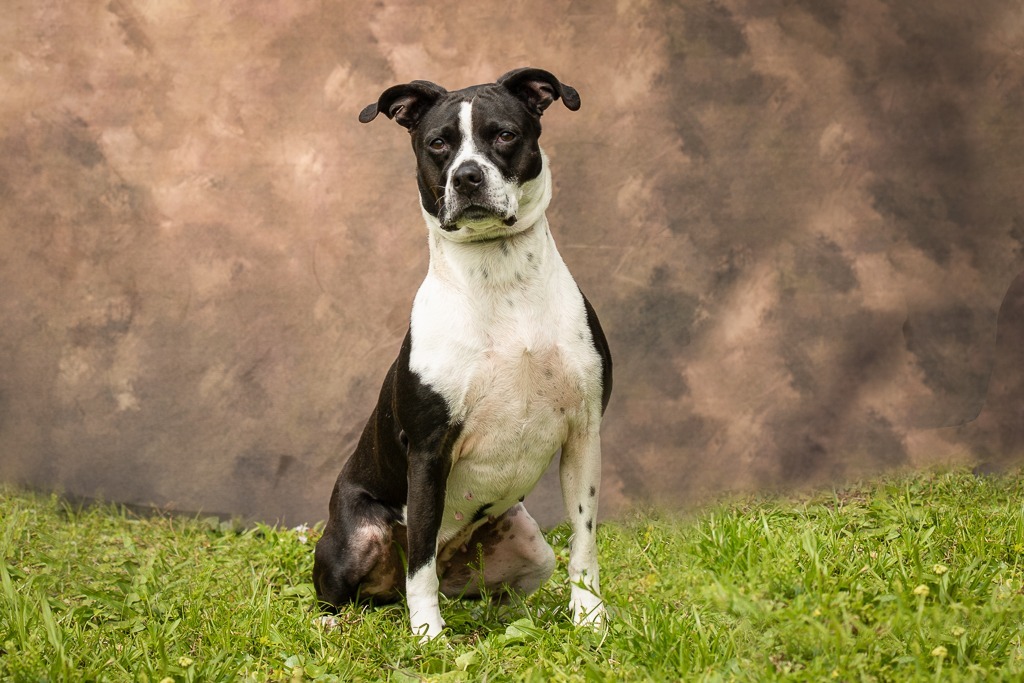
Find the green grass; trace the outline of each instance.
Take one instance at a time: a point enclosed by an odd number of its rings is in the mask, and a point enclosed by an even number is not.
[[[605,597],[614,616],[606,633],[573,628],[566,613],[565,569],[567,532],[562,526],[548,535],[560,558],[555,577],[541,592],[516,605],[447,601],[441,607],[449,626],[444,638],[420,647],[409,634],[404,606],[343,611],[338,629],[316,627],[310,576],[314,535],[263,526],[243,530],[212,520],[136,516],[114,507],[72,508],[58,500],[5,491],[0,498],[0,680],[122,680],[482,680],[1021,680],[1024,672],[1024,476],[982,478],[959,472],[890,479],[832,492],[789,498],[760,498],[719,504],[689,518],[647,514],[600,526],[600,553]]]

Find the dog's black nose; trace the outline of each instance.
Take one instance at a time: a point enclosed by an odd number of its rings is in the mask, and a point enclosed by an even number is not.
[[[457,192],[469,196],[483,184],[484,177],[482,169],[475,162],[466,162],[456,169],[452,178],[453,187]]]

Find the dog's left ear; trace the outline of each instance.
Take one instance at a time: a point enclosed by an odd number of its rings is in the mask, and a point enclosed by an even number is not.
[[[498,79],[497,83],[504,86],[524,102],[529,110],[539,117],[556,100],[560,98],[568,109],[575,111],[579,109],[581,104],[578,92],[570,86],[562,83],[552,74],[544,70],[526,67],[514,70],[505,74]]]

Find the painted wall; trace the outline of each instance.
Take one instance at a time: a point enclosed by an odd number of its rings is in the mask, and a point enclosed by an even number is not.
[[[691,505],[716,492],[831,482],[892,468],[960,461],[998,467],[1024,458],[1024,11],[1014,2],[934,0],[528,0],[517,3],[133,0],[12,2],[0,26],[0,480],[77,495],[294,522],[323,519],[332,482],[359,432],[407,326],[409,306],[427,262],[407,133],[384,118],[364,127],[355,116],[387,86],[421,77],[457,89],[526,65],[546,68],[581,91],[582,110],[549,109],[542,140],[554,170],[555,196],[549,216],[561,251],[602,318],[616,358],[616,388],[605,426],[604,510],[613,513],[640,499]],[[547,523],[558,519],[557,485],[550,477],[528,502]]]

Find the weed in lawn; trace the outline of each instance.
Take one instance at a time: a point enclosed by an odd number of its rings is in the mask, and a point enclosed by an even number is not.
[[[57,499],[7,492],[0,496],[0,674],[5,680],[422,680],[976,680],[1019,680],[1024,674],[1024,478],[984,478],[958,472],[889,479],[869,485],[796,498],[764,498],[715,505],[693,518],[638,512],[623,522],[603,524],[599,535],[603,585],[613,618],[606,631],[573,628],[566,610],[568,591],[564,581],[569,531],[560,526],[548,534],[561,564],[555,579],[530,598],[503,605],[482,601],[446,601],[441,606],[449,626],[442,638],[421,647],[409,633],[404,606],[343,609],[329,628],[319,624],[309,577],[316,529],[291,530],[260,525],[247,529],[213,520],[137,516],[113,507],[72,508]]]

